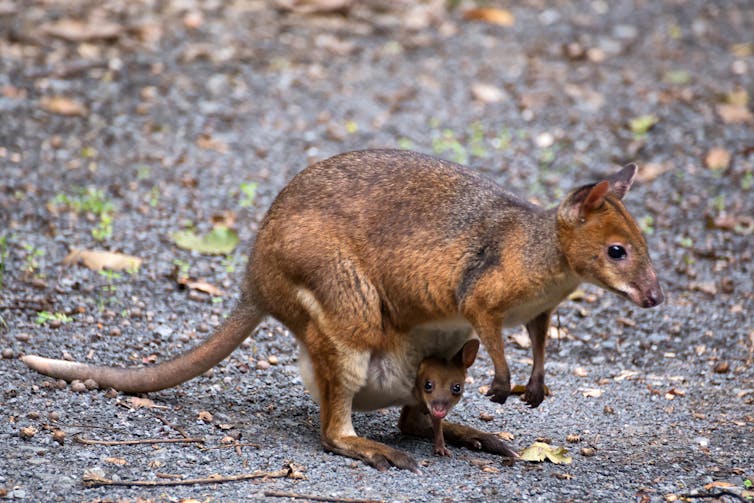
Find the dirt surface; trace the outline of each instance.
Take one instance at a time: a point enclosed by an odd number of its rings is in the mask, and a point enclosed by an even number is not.
[[[265,491],[394,501],[670,501],[683,495],[719,494],[733,502],[754,479],[754,300],[753,296],[754,128],[749,96],[754,92],[754,9],[749,1],[602,2],[505,2],[493,22],[465,18],[470,3],[446,11],[444,3],[396,2],[387,10],[370,1],[332,13],[295,12],[257,1],[18,2],[0,1],[0,317],[0,451],[0,494],[10,499],[41,501],[199,500],[230,501],[262,499]],[[137,364],[168,358],[204,338],[230,310],[255,228],[273,197],[306,163],[348,150],[376,146],[406,147],[470,164],[513,190],[549,206],[574,186],[596,181],[621,163],[637,161],[642,173],[625,203],[643,226],[668,299],[661,307],[646,311],[590,286],[558,309],[559,334],[548,342],[547,382],[553,394],[535,411],[513,398],[500,407],[478,391],[490,380],[491,364],[485,352],[469,371],[474,383],[448,419],[511,435],[519,451],[539,438],[570,449],[571,465],[517,462],[510,467],[494,456],[454,448],[452,459],[432,457],[430,441],[403,437],[396,428],[398,410],[355,415],[357,432],[407,451],[422,461],[422,473],[381,472],[320,449],[318,409],[301,387],[294,338],[272,320],[211,373],[176,388],[148,395],[153,405],[102,390],[78,391],[27,370],[17,357],[33,354],[112,364]],[[171,480],[278,470],[292,463],[304,477],[171,487],[84,487],[85,474],[116,480]],[[220,221],[237,230],[242,244],[228,256],[208,256],[177,248],[170,235],[189,226],[205,233]],[[62,262],[72,248],[114,250],[144,259],[137,272],[102,273]],[[516,330],[506,332],[514,382],[525,383],[530,369],[529,351],[515,345]],[[81,445],[74,438],[117,440],[182,438],[203,438],[205,444]],[[184,275],[223,290],[209,294],[185,286]],[[252,201],[248,184],[259,184]]]

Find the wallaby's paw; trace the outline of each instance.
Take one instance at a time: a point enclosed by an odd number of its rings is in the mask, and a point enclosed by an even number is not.
[[[397,468],[411,471],[415,473],[420,473],[418,463],[409,455],[398,450],[392,449],[381,452],[372,454],[363,459],[366,463],[380,471],[386,471],[392,466]]]
[[[434,450],[434,454],[438,456],[447,457],[452,457],[451,451],[444,446],[435,446]]]
[[[493,380],[488,391],[487,391],[486,395],[490,397],[491,401],[498,403],[504,404],[511,392],[510,378],[504,379],[496,377]]]
[[[546,388],[544,384],[544,376],[532,376],[528,383],[527,383],[523,397],[524,401],[532,408],[538,407],[544,399],[546,392]]]

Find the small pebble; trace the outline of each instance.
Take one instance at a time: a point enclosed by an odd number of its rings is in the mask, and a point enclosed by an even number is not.
[[[59,414],[57,412],[53,411],[48,414],[48,419],[51,421],[58,421],[60,418]]]
[[[35,411],[32,411],[28,413],[27,416],[29,419],[37,419],[41,416],[40,415],[39,413]]]
[[[78,393],[84,392],[88,389],[87,388],[83,381],[78,380],[73,380],[70,385],[71,390]]]
[[[120,328],[116,327],[112,327],[109,332],[109,335],[112,336],[120,336],[122,333]]]
[[[714,369],[713,369],[715,373],[727,373],[730,369],[730,365],[728,361],[720,361],[715,365]],[[3,352],[3,356],[5,357],[4,354]]]
[[[14,353],[12,349],[8,348],[6,348],[2,350],[2,358],[7,359],[11,359],[14,357]]]
[[[118,396],[118,391],[113,388],[110,388],[106,391],[105,396],[105,397],[110,399],[114,398]]]
[[[57,329],[58,328],[61,326],[62,326],[62,321],[58,319],[51,319],[53,320],[49,320],[48,325],[51,328]]]
[[[582,453],[580,454],[586,457],[591,457],[595,455],[595,449],[591,447],[583,447],[580,452]]]
[[[279,360],[277,356],[273,355],[270,355],[267,360],[270,364],[275,365],[279,364]]]
[[[65,389],[68,385],[68,384],[65,380],[59,379],[55,381],[55,388],[60,389]]]
[[[20,342],[27,342],[29,341],[31,337],[29,333],[25,332],[20,332],[15,335],[16,340]]]
[[[268,361],[264,360],[258,360],[255,366],[257,370],[264,370],[269,369],[271,365]]]
[[[61,445],[64,445],[65,437],[66,436],[64,431],[63,430],[55,429],[57,430],[53,430],[52,436],[54,441]]]
[[[210,328],[208,324],[204,323],[200,323],[197,327],[197,331],[202,333],[206,333],[210,331]]]
[[[19,433],[21,438],[25,439],[26,440],[30,439],[35,436],[38,431],[34,426],[27,426],[29,427],[25,427],[21,428]]]
[[[494,420],[494,416],[490,414],[486,413],[482,413],[479,415],[479,419],[483,421],[489,422]]]
[[[96,389],[98,388],[98,384],[95,380],[91,379],[86,379],[83,384],[87,388],[85,389],[91,390]]]
[[[566,441],[569,443],[577,443],[581,441],[581,437],[577,434],[569,434],[568,436],[567,434]]]
[[[609,415],[611,415],[615,413],[614,409],[611,407],[607,405],[603,408],[603,413]]]

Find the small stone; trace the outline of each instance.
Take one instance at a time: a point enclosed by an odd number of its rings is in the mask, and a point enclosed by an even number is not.
[[[20,342],[27,342],[30,340],[31,336],[29,333],[25,332],[20,332],[15,335],[16,340]]]
[[[6,348],[2,350],[2,358],[5,359],[11,359],[14,357],[14,353],[12,349],[8,348]]]
[[[277,365],[279,362],[278,356],[272,355],[268,357],[267,360],[271,365]]]
[[[62,326],[62,321],[58,319],[53,319],[48,321],[48,326],[51,328],[56,329]]]
[[[40,415],[39,413],[35,411],[32,411],[28,413],[27,416],[29,419],[37,419],[41,416]]]
[[[718,374],[727,373],[730,369],[730,365],[728,361],[720,361],[715,365],[714,369],[713,369],[715,373],[720,373]]]
[[[586,457],[590,457],[594,456],[596,452],[594,448],[590,447],[583,447],[580,452],[582,453],[580,454]]]
[[[581,439],[580,435],[576,434],[571,434],[567,435],[566,440],[569,443],[577,443],[581,441]]]
[[[269,369],[271,365],[268,361],[264,360],[260,360],[256,362],[255,368],[258,370],[265,370]]]
[[[108,389],[105,394],[105,397],[110,399],[114,398],[118,396],[118,391],[113,388],[108,388]]]
[[[26,440],[30,439],[34,437],[38,431],[34,426],[27,426],[29,427],[24,427],[20,429],[19,434],[21,438]]]
[[[53,411],[48,414],[48,419],[51,421],[58,421],[60,418],[59,414],[57,412]]]
[[[98,383],[94,380],[90,378],[91,379],[86,379],[83,384],[86,388],[86,389],[90,390],[97,389],[98,387]]]
[[[57,380],[56,380],[54,385],[56,389],[65,389],[68,385],[68,384],[65,380],[59,379]]]
[[[79,393],[84,392],[87,390],[86,386],[83,381],[78,380],[74,380],[70,383],[70,387],[72,391]]]
[[[613,408],[608,405],[606,405],[603,409],[603,413],[607,415],[611,415],[616,413],[615,412]]]
[[[55,429],[57,430],[53,430],[52,436],[54,441],[61,445],[64,445],[65,437],[66,436],[64,431],[63,430]]]
[[[208,324],[204,323],[200,323],[197,327],[196,329],[197,331],[202,333],[206,333],[210,331],[210,328]]]
[[[482,413],[479,415],[479,419],[486,422],[489,422],[494,420],[494,416],[492,414],[486,413]]]
[[[112,327],[109,332],[109,335],[112,336],[120,336],[122,333],[121,329],[117,327]]]

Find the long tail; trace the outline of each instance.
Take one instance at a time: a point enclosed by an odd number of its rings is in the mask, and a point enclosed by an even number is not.
[[[28,355],[20,358],[27,366],[43,374],[68,381],[92,379],[102,388],[112,388],[129,393],[150,392],[175,386],[202,374],[224,359],[247,338],[263,318],[264,313],[251,303],[242,301],[238,303],[226,321],[208,338],[199,345],[165,362],[150,367],[128,368],[106,367],[46,358],[34,355]]]

